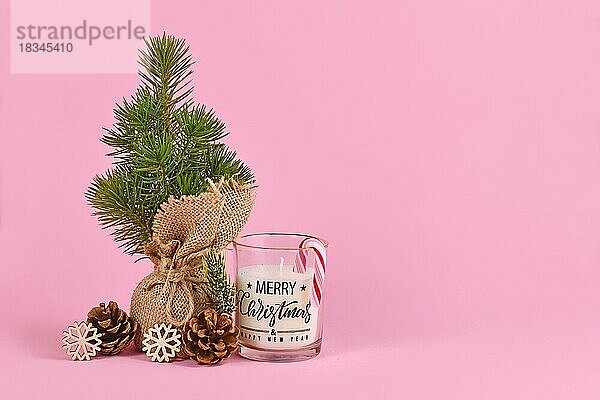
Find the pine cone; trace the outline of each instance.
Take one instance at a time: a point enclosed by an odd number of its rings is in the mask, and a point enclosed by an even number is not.
[[[184,352],[191,358],[202,364],[215,364],[222,360],[227,358],[237,348],[239,332],[238,328],[233,325],[233,321],[230,315],[226,313],[219,313],[212,309],[208,308],[203,311],[196,317],[191,318],[182,328],[182,334],[184,345]]]
[[[100,346],[101,348],[100,353],[107,355],[113,355],[117,354],[127,347],[133,338],[138,328],[138,323],[128,316],[123,310],[119,308],[116,302],[110,301],[107,308],[104,302],[89,311],[87,321],[98,330],[102,342]]]

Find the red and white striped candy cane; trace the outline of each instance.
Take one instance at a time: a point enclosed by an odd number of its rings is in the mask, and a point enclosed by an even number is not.
[[[307,260],[306,253],[307,249],[312,249],[315,253],[315,270],[313,280],[312,294],[313,304],[318,307],[320,303],[322,295],[322,290],[325,277],[326,261],[326,252],[325,245],[319,240],[315,238],[307,238],[302,241],[296,258],[295,269],[297,272],[304,273],[307,269]]]

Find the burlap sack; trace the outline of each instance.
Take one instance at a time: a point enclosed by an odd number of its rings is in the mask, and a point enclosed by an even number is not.
[[[255,187],[222,181],[216,185],[212,184],[207,192],[197,196],[184,196],[178,199],[172,197],[161,206],[154,219],[152,240],[145,245],[145,252],[155,265],[153,272],[142,280],[135,289],[132,296],[130,315],[139,324],[140,328],[134,339],[135,347],[141,350],[144,333],[155,324],[166,322],[180,327],[194,315],[206,308],[213,301],[205,289],[206,281],[201,268],[203,254],[210,248],[221,250],[238,235],[247,220],[255,200]]]
[[[169,322],[179,327],[189,319],[191,315],[201,312],[212,301],[203,288],[204,278],[198,268],[193,269],[186,278],[171,272],[167,279],[168,271],[155,268],[154,272],[144,278],[135,289],[132,296],[130,316],[139,323],[139,328],[134,338],[136,349],[141,350],[142,346],[143,334],[151,327],[158,323]]]
[[[217,187],[216,191],[224,196],[224,206],[220,218],[215,240],[214,241],[212,247],[219,250],[224,248],[238,236],[241,230],[246,223],[255,201],[256,192],[255,187],[248,185],[241,185],[234,180],[226,181],[222,180]]]

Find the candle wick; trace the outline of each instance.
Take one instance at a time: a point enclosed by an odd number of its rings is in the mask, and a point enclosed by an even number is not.
[[[283,275],[283,269],[284,257],[280,257],[280,275]]]

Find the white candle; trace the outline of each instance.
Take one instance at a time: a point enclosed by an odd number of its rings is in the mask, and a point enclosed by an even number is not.
[[[240,342],[247,346],[262,349],[297,349],[314,342],[317,334],[318,309],[311,304],[311,294],[314,269],[310,268],[304,273],[295,272],[292,265],[283,265],[283,259],[279,265],[256,265],[240,268],[237,275],[238,325],[240,329]]]

